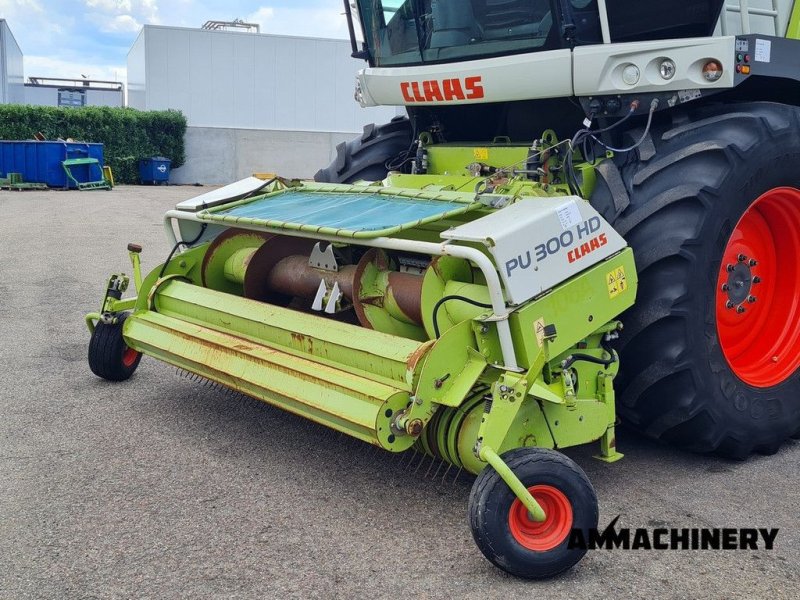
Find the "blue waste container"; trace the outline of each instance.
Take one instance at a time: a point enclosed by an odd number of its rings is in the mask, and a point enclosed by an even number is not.
[[[85,158],[97,159],[99,165],[103,166],[103,144],[97,143],[64,142],[58,141],[0,141],[0,177],[4,177],[10,172],[21,173],[24,182],[33,183],[43,183],[56,188],[74,187],[74,183],[69,181],[61,162],[68,159]],[[80,165],[72,168],[72,174],[81,183],[97,180],[103,176],[97,172],[97,165]]]
[[[140,180],[142,184],[149,184],[153,185],[162,184],[166,184],[169,180],[171,160],[164,157],[151,157],[139,160],[139,170]]]

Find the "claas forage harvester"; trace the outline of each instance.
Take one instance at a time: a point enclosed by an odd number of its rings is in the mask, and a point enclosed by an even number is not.
[[[469,501],[469,522],[477,545],[490,562],[527,579],[554,576],[575,564],[586,551],[568,543],[574,529],[587,536],[598,523],[598,498],[582,469],[557,450],[596,441],[598,459],[616,462],[616,415],[654,438],[696,451],[738,457],[775,451],[785,439],[800,432],[800,109],[800,7],[784,2],[767,15],[774,35],[751,33],[747,5],[740,8],[743,35],[733,35],[713,35],[724,7],[722,0],[659,3],[589,0],[363,0],[345,7],[355,56],[368,62],[357,78],[356,96],[363,106],[404,105],[408,114],[338,147],[336,160],[310,181],[250,178],[177,205],[163,221],[173,250],[166,262],[142,277],[138,246],[130,245],[135,297],[123,297],[132,280],[122,273],[110,277],[100,311],[88,315],[92,372],[111,381],[128,380],[145,354],[392,452],[421,451],[477,476]]]

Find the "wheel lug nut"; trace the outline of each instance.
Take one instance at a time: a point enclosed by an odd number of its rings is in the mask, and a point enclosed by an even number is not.
[[[730,300],[726,302],[726,307],[727,309],[731,309],[734,308],[735,304],[731,301]]]
[[[743,254],[739,254],[737,257],[738,261],[740,262],[744,262],[747,260],[747,256]]]
[[[729,272],[730,272],[734,271],[735,267],[733,266],[735,265],[729,264],[726,266],[726,270]]]
[[[740,305],[741,306],[738,306],[736,310],[738,314],[742,314],[746,312],[746,311],[745,307]]]
[[[754,259],[750,259],[749,262],[749,266],[754,267],[758,265],[758,261]]]
[[[729,291],[730,289],[729,285],[727,284],[723,284],[721,288],[722,291],[725,292]]]
[[[748,302],[751,303],[751,304],[756,302],[757,301],[757,297],[751,295],[751,296],[748,297]]]
[[[752,283],[755,284],[760,284],[762,281],[760,277],[756,276],[754,278],[753,276]]]

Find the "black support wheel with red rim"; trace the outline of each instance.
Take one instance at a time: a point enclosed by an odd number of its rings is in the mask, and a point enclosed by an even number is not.
[[[627,423],[654,438],[695,451],[745,459],[751,452],[772,453],[787,439],[800,433],[800,190],[800,108],[773,103],[708,105],[681,113],[673,110],[656,122],[647,142],[619,170],[621,182],[602,176],[591,203],[623,234],[635,252],[639,277],[638,303],[621,317],[626,327],[620,341],[621,367],[617,378],[618,412]],[[631,140],[642,134],[633,130]]]
[[[524,506],[492,467],[486,467],[474,482],[469,502],[469,517],[474,540],[485,557],[497,567],[515,576],[530,579],[542,579],[552,577],[574,566],[586,554],[586,549],[580,547],[570,548],[570,540],[573,529],[581,530],[583,539],[589,539],[590,531],[598,526],[598,503],[594,489],[585,474],[578,465],[559,452],[536,448],[520,448],[503,454],[504,461],[531,493],[545,512],[545,521],[536,522]]]
[[[91,371],[100,378],[116,382],[124,381],[130,378],[137,368],[142,357],[141,353],[127,346],[123,337],[123,324],[128,315],[125,313],[118,315],[116,323],[108,323],[98,322],[91,337],[88,350],[88,360]]]

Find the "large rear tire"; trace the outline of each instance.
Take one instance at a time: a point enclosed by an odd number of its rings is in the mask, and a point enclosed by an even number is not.
[[[365,126],[363,133],[360,137],[337,146],[337,158],[326,168],[319,170],[315,176],[315,181],[327,183],[352,183],[360,180],[369,181],[379,181],[385,178],[388,172],[387,162],[409,150],[412,142],[412,129],[408,117],[399,116],[386,124],[379,126],[373,124]]]
[[[694,451],[744,458],[752,452],[773,453],[785,439],[800,433],[800,194],[800,108],[777,104],[753,103],[701,108],[653,130],[649,159],[634,161],[620,171],[628,199],[620,198],[619,187],[602,180],[591,202],[625,236],[635,253],[640,282],[637,304],[624,315],[618,410],[623,419],[649,436]]]

